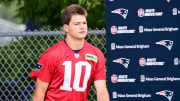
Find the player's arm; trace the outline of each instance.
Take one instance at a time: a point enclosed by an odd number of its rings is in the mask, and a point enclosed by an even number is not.
[[[97,100],[100,101],[110,101],[109,98],[108,89],[107,91],[106,82],[105,80],[96,80],[98,81],[94,81],[95,89],[96,87],[97,96]]]
[[[44,101],[45,96],[47,88],[48,88],[49,83],[47,82],[45,82],[41,80],[40,80],[38,77],[36,81],[35,92],[33,97],[33,101]]]

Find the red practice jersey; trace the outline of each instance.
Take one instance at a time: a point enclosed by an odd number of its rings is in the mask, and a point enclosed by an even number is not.
[[[92,81],[101,80],[106,80],[106,72],[104,68],[105,66],[105,60],[104,56],[100,50],[88,43],[88,42],[84,41],[84,47],[77,53],[76,53],[71,49],[68,46],[64,41],[60,41],[60,42],[56,44],[43,53],[40,58],[38,62],[32,71],[30,75],[31,78],[35,81],[36,81],[37,77],[41,80],[46,82],[50,82],[45,96],[45,101],[87,101],[87,99],[89,91]]]

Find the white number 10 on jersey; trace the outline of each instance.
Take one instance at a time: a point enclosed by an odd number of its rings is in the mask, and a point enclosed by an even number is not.
[[[87,62],[80,61],[76,63],[75,66],[75,74],[74,78],[73,89],[77,91],[81,91],[81,92],[85,91],[86,87],[87,87],[87,83],[89,79],[91,71],[91,65]],[[63,90],[72,91],[72,88],[70,87],[71,79],[71,71],[72,61],[64,61],[63,65],[65,65],[65,69],[64,78],[63,86],[60,87],[60,90]],[[85,74],[83,82],[83,86],[81,87],[79,87],[81,75],[82,66],[83,66],[87,67],[85,69]]]

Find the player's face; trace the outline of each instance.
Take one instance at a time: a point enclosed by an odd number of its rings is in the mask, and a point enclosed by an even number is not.
[[[70,37],[76,39],[84,39],[86,37],[87,31],[87,25],[86,16],[82,15],[73,15],[71,18],[71,22],[70,20],[69,25],[65,25],[65,27],[64,28],[67,34],[67,37]]]

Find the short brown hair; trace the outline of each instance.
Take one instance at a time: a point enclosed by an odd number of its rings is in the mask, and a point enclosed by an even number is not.
[[[87,16],[87,11],[81,6],[76,4],[72,4],[66,8],[61,15],[61,19],[63,24],[65,24],[69,25],[69,23],[71,19],[72,15],[77,15],[75,14]]]

